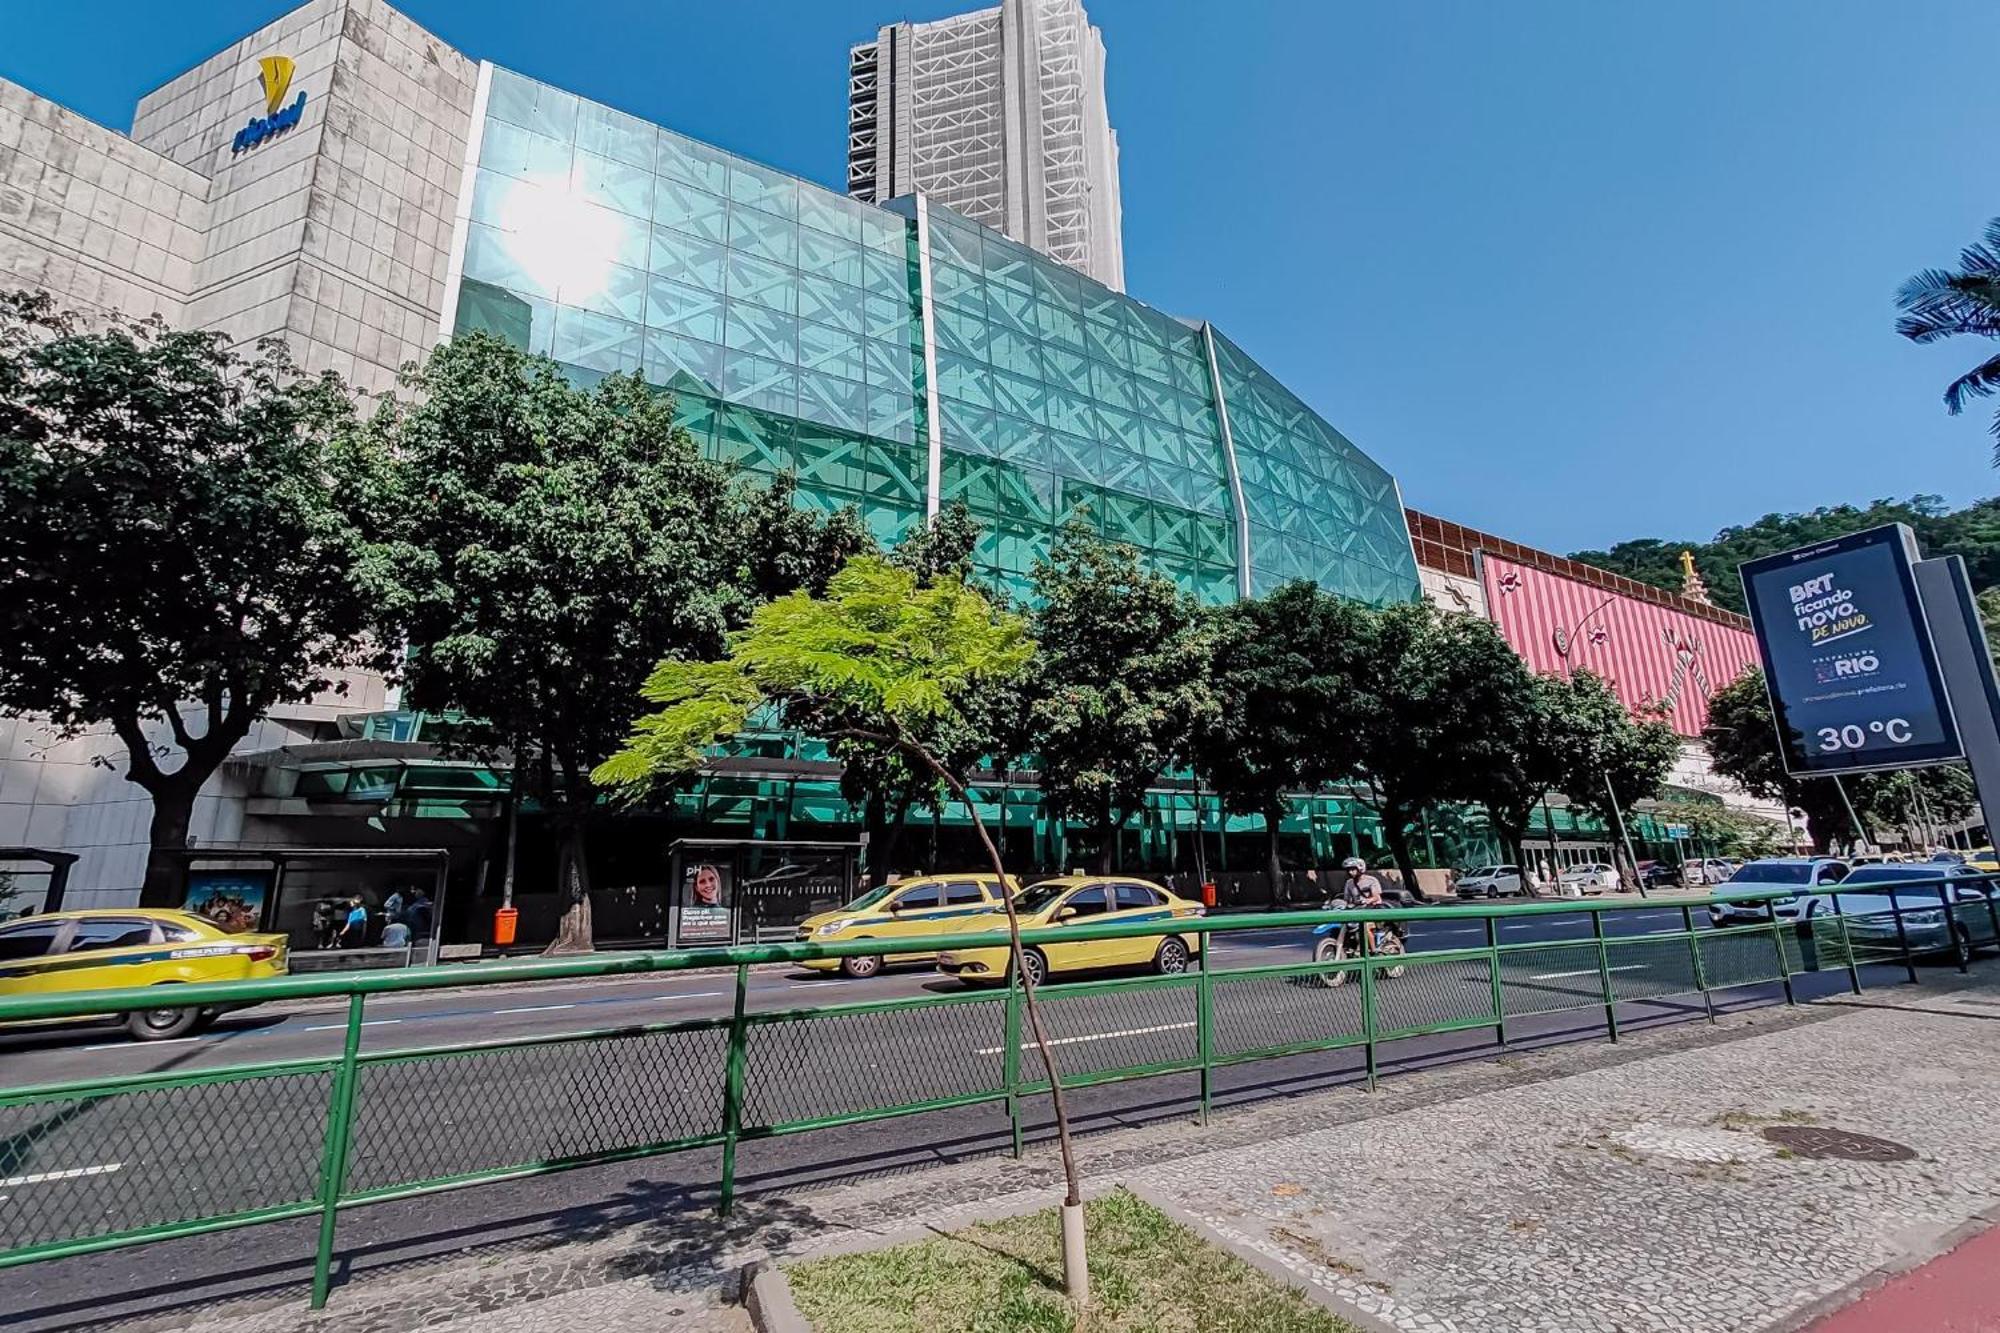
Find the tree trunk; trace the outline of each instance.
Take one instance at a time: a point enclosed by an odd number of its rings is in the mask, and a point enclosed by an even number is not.
[[[1107,805],[1096,827],[1097,847],[1096,851],[1097,873],[1107,875],[1114,873],[1114,860],[1119,825],[1121,821],[1116,820],[1111,810]]]
[[[185,901],[185,862],[172,854],[186,849],[194,802],[202,782],[182,780],[182,771],[150,784],[148,789],[153,805],[149,831],[150,845],[139,904],[145,907],[178,909]]]
[[[1267,866],[1273,905],[1282,904],[1288,900],[1283,874],[1280,843],[1283,812],[1283,803],[1267,809],[1264,813],[1267,835]]]
[[[870,794],[864,805],[864,827],[866,838],[865,870],[871,887],[885,882],[887,867],[885,862],[888,819],[884,799],[879,791]]]
[[[1408,822],[1397,802],[1384,802],[1381,808],[1381,825],[1394,862],[1403,879],[1404,891],[1420,902],[1428,898],[1417,882],[1415,866],[1406,826]]]
[[[557,867],[559,888],[564,906],[556,937],[545,950],[546,955],[591,952],[594,948],[589,877],[583,817],[572,810],[563,817],[560,825]]]
[[[1043,1023],[1036,991],[1024,965],[1019,919],[1011,893],[1001,895],[1008,923],[1013,976],[1021,983],[1024,1013],[1048,1083],[1066,1187],[1065,1206],[1081,1208],[1082,1200],[1063,1088]],[[1002,885],[1008,883],[1003,860],[963,783],[929,752],[906,737],[898,736],[896,741],[924,762],[966,807],[995,875]],[[1068,1269],[1066,1252],[1065,1283],[1072,1298],[1087,1299],[1087,1269],[1081,1262],[1077,1270]]]

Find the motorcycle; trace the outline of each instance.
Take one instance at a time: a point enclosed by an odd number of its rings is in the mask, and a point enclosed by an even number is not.
[[[1313,930],[1313,959],[1320,963],[1338,962],[1361,955],[1362,923],[1324,923]],[[1375,957],[1397,957],[1406,952],[1402,939],[1385,923],[1369,923],[1374,933],[1369,954]],[[1316,979],[1321,986],[1331,988],[1343,986],[1353,974],[1351,969],[1317,974]],[[1400,963],[1378,970],[1378,976],[1397,979],[1406,970]]]

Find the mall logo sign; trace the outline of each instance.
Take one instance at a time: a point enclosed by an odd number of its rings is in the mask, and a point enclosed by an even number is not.
[[[232,153],[238,154],[292,128],[300,121],[308,95],[302,90],[288,106],[283,103],[295,70],[294,60],[285,56],[268,56],[260,59],[260,83],[265,96],[267,115],[253,119],[235,135]]]

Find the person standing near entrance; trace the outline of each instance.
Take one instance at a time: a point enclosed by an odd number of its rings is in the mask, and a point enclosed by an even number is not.
[[[360,897],[349,899],[348,909],[339,941],[339,947],[353,949],[366,947],[368,915]]]

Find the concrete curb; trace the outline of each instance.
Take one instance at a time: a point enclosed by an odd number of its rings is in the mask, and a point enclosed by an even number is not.
[[[1153,1188],[1134,1181],[1126,1181],[1124,1188],[1207,1243],[1233,1256],[1279,1284],[1297,1291],[1325,1310],[1366,1333],[1400,1333],[1394,1327],[1340,1299],[1333,1293],[1305,1280],[1281,1261],[1219,1233],[1201,1219],[1189,1213]]]
[[[813,1333],[812,1326],[797,1309],[788,1281],[776,1261],[766,1260],[752,1264],[745,1270],[743,1280],[743,1302],[753,1327],[761,1333]]]

